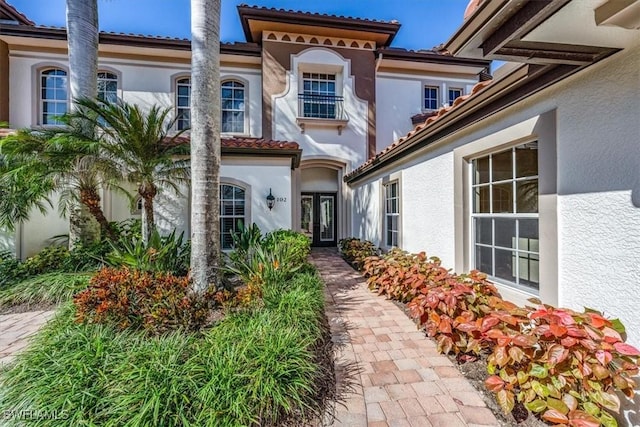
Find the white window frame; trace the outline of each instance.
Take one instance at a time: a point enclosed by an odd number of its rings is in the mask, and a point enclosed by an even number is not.
[[[450,87],[447,87],[448,100],[448,104],[451,106],[457,98],[464,95],[464,89],[461,87],[454,87],[448,86]],[[454,91],[458,92],[458,95],[452,98],[452,92]]]
[[[382,197],[383,205],[383,233],[382,240],[385,247],[389,248],[396,247],[400,247],[401,215],[401,198],[400,183],[398,179],[394,179],[383,183],[382,189],[383,191]],[[389,218],[394,217],[396,218],[396,230],[391,229]],[[396,212],[393,212],[393,207],[390,212],[389,209],[390,203],[394,200],[396,201]],[[389,195],[389,191],[394,185],[396,188],[396,196],[394,197]],[[393,241],[393,237],[389,242],[389,231],[395,236],[395,244]]]
[[[440,86],[433,84],[423,84],[423,92],[422,96],[423,104],[423,110],[427,111],[431,111],[436,110],[440,107]],[[431,90],[435,90],[435,98],[425,96],[427,89]],[[426,104],[428,100],[431,104],[431,101],[435,101],[435,108],[432,108]]]
[[[247,82],[234,77],[235,78],[225,78],[221,83],[220,89],[221,101],[221,133],[235,135],[247,135],[248,105],[248,86]],[[236,90],[241,88],[243,92],[243,109],[227,108],[223,108],[224,99],[222,95],[223,88],[226,83],[232,83],[240,85],[239,87],[232,86],[233,93]],[[225,110],[227,112],[243,112],[242,129],[240,130],[235,130],[227,131],[223,130],[224,122],[223,118]],[[238,100],[232,94],[232,98],[228,98],[233,102]]]
[[[302,71],[302,85],[301,94],[306,95],[312,95],[332,97],[339,97],[338,92],[338,74],[334,72],[318,72]],[[328,101],[324,101],[320,100],[316,101],[308,101],[304,100],[302,103],[302,111],[299,111],[299,117],[307,118],[330,119],[328,120],[339,118],[338,106],[336,101],[333,104],[333,115],[327,114],[320,114],[319,110],[317,115],[314,115],[313,112],[308,115],[305,113],[304,106],[309,105],[314,106],[314,105],[318,106],[318,110],[324,105],[328,106],[331,105]],[[333,83],[333,91],[327,90],[322,90],[305,89],[305,86],[308,81],[312,86],[314,82],[319,84],[326,83],[327,89],[331,83]]]
[[[187,75],[176,76],[174,81],[175,95],[176,121],[175,125],[177,130],[187,129],[190,127],[191,115],[190,107],[191,91],[191,77]],[[188,95],[180,95],[179,90],[180,87],[187,87]],[[179,99],[187,97],[187,106],[180,106]],[[182,118],[182,116],[185,112],[188,113],[189,118],[187,119]]]
[[[56,66],[47,66],[39,69],[37,74],[38,82],[37,86],[38,108],[38,118],[37,122],[43,126],[59,126],[63,123],[54,120],[56,123],[46,123],[44,108],[45,103],[61,104],[65,104],[65,113],[69,111],[69,89],[68,85],[69,73],[67,69]],[[65,93],[66,97],[64,100],[44,98],[43,93],[45,90],[45,86],[42,81],[46,78],[44,74],[51,71],[59,71],[64,73],[64,75],[57,75],[53,76],[55,79],[64,77],[66,80],[66,84]]]
[[[107,69],[100,69],[97,73],[97,77],[96,79],[99,84],[100,81],[111,82],[115,82],[116,87],[114,91],[109,91],[105,90],[101,91],[98,83],[98,88],[97,97],[103,101],[108,102],[106,96],[107,93],[111,93],[115,94],[116,99],[118,98],[119,88],[119,75],[115,72],[111,70]],[[101,73],[105,75],[105,77],[100,77]]]
[[[222,220],[225,218],[239,218],[239,215],[223,215],[223,201],[230,201],[223,198],[223,194],[222,187],[225,185],[239,188],[244,191],[244,214],[243,218],[244,222],[244,227],[248,227],[252,225],[251,206],[252,198],[251,191],[251,187],[248,183],[229,177],[222,177],[220,180],[220,215],[219,219],[220,223],[220,246],[222,251],[229,251],[234,248],[223,248],[223,235]],[[232,201],[235,201],[235,192]]]
[[[480,270],[476,257],[476,247],[490,248],[492,253],[492,272],[484,271],[493,281],[530,294],[539,295],[541,285],[540,278],[541,274],[540,263],[540,218],[539,197],[537,202],[538,212],[534,213],[517,213],[517,183],[537,181],[537,190],[539,195],[539,170],[540,166],[538,160],[538,172],[534,175],[528,175],[521,177],[516,177],[516,148],[538,142],[534,140],[530,142],[496,150],[469,158],[470,172],[469,180],[470,232],[470,243],[471,267]],[[496,245],[495,219],[510,219],[515,220],[516,233],[513,248],[503,247]],[[520,220],[536,220],[538,228],[538,251],[520,248],[519,228]],[[520,254],[537,256],[538,266],[537,273],[538,283],[537,288],[520,283],[520,264],[521,258]],[[511,213],[493,213],[493,186],[511,184]],[[510,150],[512,156],[511,160],[512,174],[511,178],[497,181],[493,180],[492,160],[494,156]],[[496,249],[512,252],[512,269],[516,282],[495,276],[496,268]],[[491,219],[491,244],[477,243],[476,219]],[[475,193],[476,188],[489,188],[489,213],[482,213],[476,212]],[[487,183],[474,183],[475,161],[488,158],[489,179]]]

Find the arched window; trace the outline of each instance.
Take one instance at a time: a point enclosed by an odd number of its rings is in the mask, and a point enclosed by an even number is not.
[[[97,75],[97,95],[98,99],[108,103],[116,103],[117,101],[118,78],[116,74],[109,72],[104,71],[100,71]]]
[[[40,86],[41,92],[40,96],[41,112],[41,125],[54,125],[61,124],[57,117],[66,113],[68,108],[68,97],[67,72],[61,69],[45,69],[40,74]]]
[[[222,133],[245,133],[245,85],[237,81],[227,81],[221,84]]]
[[[233,245],[233,235],[243,229],[246,223],[246,216],[245,201],[246,193],[244,188],[229,184],[220,184],[220,219],[221,247],[223,250],[232,249]]]
[[[188,129],[190,126],[190,105],[191,83],[190,78],[186,77],[176,80],[176,97],[177,129],[180,130]]]

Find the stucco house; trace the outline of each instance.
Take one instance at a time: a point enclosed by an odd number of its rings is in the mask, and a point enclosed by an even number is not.
[[[411,117],[431,112],[469,91],[486,73],[490,61],[455,57],[434,50],[410,51],[389,46],[400,29],[400,23],[244,6],[237,7],[247,41],[221,44],[222,110],[222,210],[223,246],[230,247],[232,231],[241,223],[256,223],[264,230],[283,228],[303,229],[317,245],[335,245],[338,239],[352,235],[352,199],[350,187],[343,181],[343,177],[413,127]],[[0,1],[0,120],[16,128],[55,125],[55,115],[68,109],[66,29],[38,26],[6,2]],[[189,126],[190,40],[103,32],[99,39],[99,96],[145,105],[157,104],[175,109],[178,130]],[[5,234],[4,243],[23,258],[37,251],[51,236],[67,233],[67,221],[52,212],[45,218],[37,213],[13,235]],[[157,205],[158,226],[166,230],[175,228],[189,232],[189,191],[186,187],[180,196],[165,191]],[[110,220],[121,220],[140,213],[121,197],[105,192],[103,199],[105,213]],[[268,210],[265,199],[271,193],[275,198],[275,206]]]
[[[443,259],[443,264],[460,272],[478,269],[489,274],[505,297],[521,304],[534,295],[551,304],[580,310],[585,306],[604,310],[608,315],[620,318],[628,327],[629,342],[640,345],[640,132],[640,1],[565,0],[559,1],[471,1],[462,25],[443,47],[456,57],[509,61],[495,72],[494,80],[478,83],[468,96],[464,95],[344,177],[354,197],[353,234],[372,240],[383,247],[398,246],[410,251],[424,250]]]
[[[622,320],[628,327],[629,343],[640,346],[640,225],[640,2],[636,0],[471,0],[458,30],[438,50],[410,51],[390,46],[401,24],[247,6],[237,7],[247,41],[221,45],[223,104],[223,228],[228,235],[240,221],[259,224],[265,230],[282,227],[305,231],[316,245],[335,245],[338,238],[353,236],[368,239],[386,249],[394,246],[439,256],[445,265],[461,272],[476,268],[488,273],[505,297],[521,304],[534,295],[551,304],[575,308],[594,307]],[[0,117],[14,128],[49,124],[48,112],[67,108],[65,30],[38,26],[0,0]],[[189,68],[189,41],[157,37],[101,33],[99,78],[105,96],[117,96],[131,102],[172,106],[188,124]],[[38,216],[4,240],[22,257],[39,248],[46,237],[64,232],[66,223],[52,214],[45,219]],[[158,208],[162,227],[188,230],[188,198],[167,193]],[[133,215],[125,201],[105,193],[104,202],[109,219],[118,220]],[[491,80],[486,71],[491,60],[505,61]],[[264,200],[271,192],[277,201],[270,211]]]

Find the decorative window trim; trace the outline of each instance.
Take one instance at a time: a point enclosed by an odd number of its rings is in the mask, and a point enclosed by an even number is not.
[[[251,185],[243,181],[234,178],[228,177],[221,177],[219,184],[221,188],[224,185],[235,186],[243,189],[245,194],[244,219],[245,226],[249,226],[253,223],[251,211],[252,201],[252,194]],[[223,251],[228,251],[233,250],[230,248],[222,249],[222,241],[220,241],[220,246]],[[222,238],[222,230],[220,230],[221,240]],[[222,218],[222,213],[220,210],[220,218]],[[222,195],[220,195],[220,201],[222,201]]]
[[[142,215],[144,204],[142,197],[138,195],[134,200],[130,212],[131,215]]]
[[[226,75],[221,78],[220,84],[220,88],[221,100],[222,102],[222,85],[227,82],[235,82],[239,83],[243,85],[244,93],[244,124],[242,132],[220,132],[224,135],[245,136],[250,136],[250,112],[249,91],[250,85],[248,80],[239,76],[235,75]],[[220,106],[221,122],[221,129],[222,127],[222,105]]]
[[[48,127],[57,125],[50,125],[44,124],[42,119],[43,117],[42,100],[41,93],[42,87],[41,78],[42,72],[52,69],[59,69],[66,72],[68,79],[69,77],[69,67],[61,63],[48,61],[46,62],[42,62],[35,64],[31,67],[32,79],[32,126],[39,126]],[[67,90],[67,110],[68,112],[70,93],[68,87]]]

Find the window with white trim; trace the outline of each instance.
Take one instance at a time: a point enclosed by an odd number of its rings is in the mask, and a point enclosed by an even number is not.
[[[455,100],[463,94],[463,90],[460,88],[448,88],[448,102],[449,106],[452,106]]]
[[[40,98],[41,120],[41,125],[58,125],[62,123],[57,118],[68,111],[68,97],[67,72],[61,69],[54,68],[41,71],[40,76]]]
[[[178,130],[184,130],[190,128],[190,105],[191,85],[191,81],[189,77],[176,79],[176,107],[177,121],[176,125]]]
[[[246,222],[246,215],[245,202],[246,192],[244,188],[229,184],[220,184],[220,218],[221,248],[226,251],[233,248],[233,235],[244,229]]]
[[[107,103],[116,103],[117,101],[118,78],[116,74],[110,72],[102,71],[97,73],[97,98]]]
[[[336,96],[336,75],[327,73],[317,73],[303,72],[303,92],[299,96],[301,103],[301,117],[309,118],[332,119],[341,118],[338,112],[342,102],[342,97]]]
[[[399,238],[400,203],[399,188],[398,180],[384,185],[384,204],[385,208],[384,217],[384,241],[386,247],[397,247],[399,243]]]
[[[539,225],[538,202],[538,142],[532,142],[481,157],[472,160],[472,196],[473,262],[474,268],[484,272],[497,281],[522,290],[535,293],[539,290]]]
[[[221,86],[222,116],[222,132],[227,133],[245,133],[245,84],[232,80],[223,82]]]
[[[425,85],[424,88],[424,109],[429,110],[435,110],[439,108],[439,86],[433,86]]]

